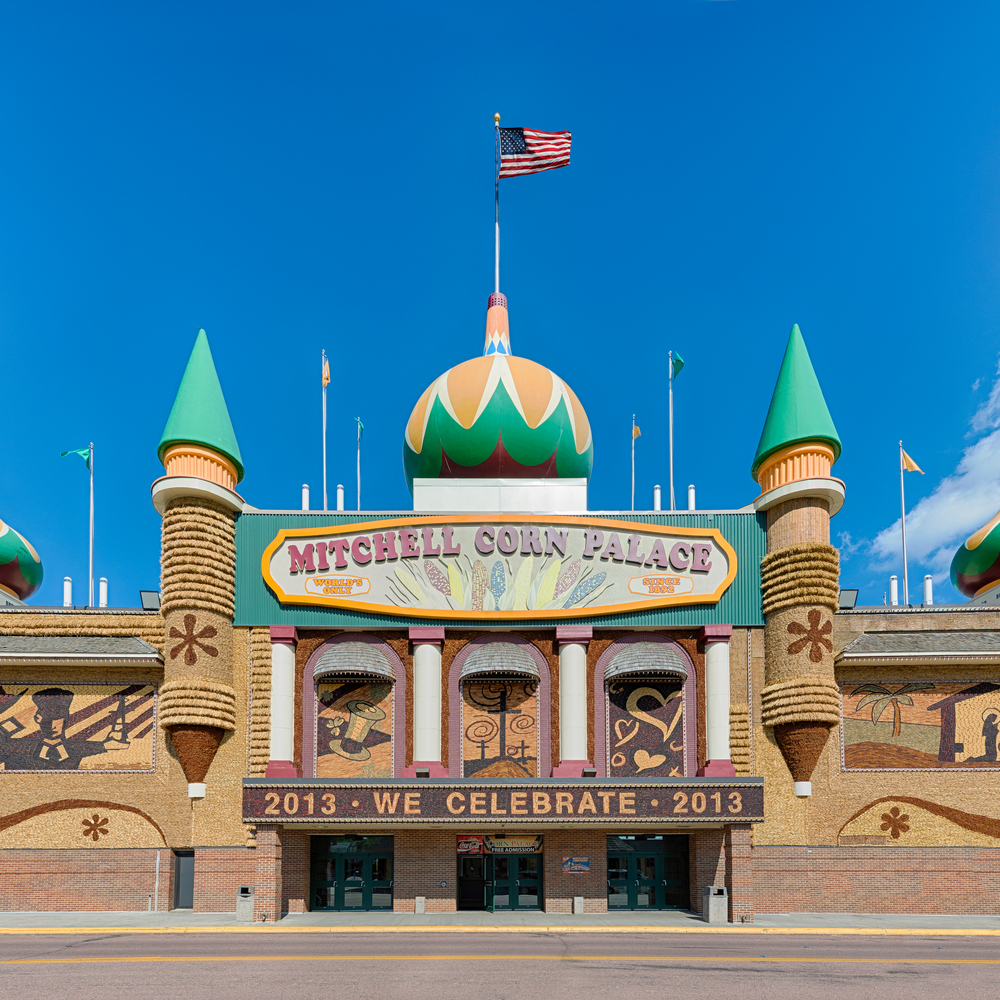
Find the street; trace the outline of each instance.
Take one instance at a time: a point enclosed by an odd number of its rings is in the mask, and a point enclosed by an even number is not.
[[[487,997],[510,1000],[545,997],[640,997],[684,993],[700,997],[728,993],[752,1000],[795,1000],[805,997],[900,1000],[967,993],[995,996],[1000,950],[995,937],[636,934],[484,934],[238,933],[220,934],[0,934],[0,987],[6,997],[35,997],[55,991],[84,1000],[115,1000],[128,997],[197,1000],[281,1000],[337,993],[355,1000]]]

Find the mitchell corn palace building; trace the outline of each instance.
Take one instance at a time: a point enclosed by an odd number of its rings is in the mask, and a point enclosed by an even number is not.
[[[1000,622],[989,600],[1000,578],[1000,529],[995,518],[958,552],[952,576],[973,602],[960,606],[839,608],[838,551],[830,545],[830,519],[844,503],[845,485],[830,473],[842,447],[797,326],[788,343],[752,470],[757,488],[737,510],[589,512],[586,496],[594,453],[587,412],[555,373],[510,352],[506,298],[489,299],[485,353],[442,374],[418,399],[404,432],[403,463],[414,501],[412,512],[319,512],[258,510],[236,492],[244,469],[206,337],[199,334],[158,449],[166,474],[152,484],[152,502],[162,516],[162,602],[159,611],[31,607],[24,604],[42,580],[39,555],[18,533],[0,521],[0,909],[234,911],[240,890],[253,887],[255,920],[314,910],[433,912],[469,909],[587,912],[700,908],[706,886],[726,887],[731,921],[775,911],[996,912],[1000,818],[997,741],[1000,716]]]

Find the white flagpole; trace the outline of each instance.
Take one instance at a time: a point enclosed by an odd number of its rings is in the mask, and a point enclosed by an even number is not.
[[[89,600],[88,607],[94,607],[94,575],[93,571],[94,553],[94,473],[93,469],[94,463],[94,445],[92,441],[89,446],[90,488],[89,544]]]
[[[632,434],[631,457],[631,509],[634,513],[635,508],[634,503],[635,481],[635,453],[634,449],[635,435],[635,416],[633,413],[632,418]]]
[[[327,395],[326,376],[327,360],[324,348],[322,352],[321,371],[322,393],[322,453],[323,489],[323,511],[328,510],[327,476]]]
[[[360,455],[361,433],[361,424],[358,420],[357,456],[357,508],[359,512],[361,509],[361,505],[360,501],[361,497],[361,472]]]
[[[500,294],[500,241],[499,218],[499,175],[501,154],[500,153],[500,141],[499,128],[500,116],[497,112],[494,117],[496,141],[495,198],[495,293]]]
[[[909,607],[907,553],[906,546],[905,519],[904,468],[902,442],[899,442],[900,482],[901,504],[902,553],[904,566],[904,604]]]
[[[669,407],[669,468],[670,490],[670,510],[675,511],[674,472],[674,435],[673,430],[674,426],[673,411],[673,374],[672,351],[668,351],[668,385]]]

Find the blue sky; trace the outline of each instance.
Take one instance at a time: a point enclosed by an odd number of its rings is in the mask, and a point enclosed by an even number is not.
[[[58,453],[94,441],[97,449],[97,575],[109,577],[112,605],[135,605],[138,591],[158,586],[158,523],[148,486],[162,472],[155,450],[198,326],[207,329],[248,473],[240,491],[256,507],[297,507],[302,482],[320,488],[319,350],[332,356],[329,469],[353,496],[355,415],[365,420],[363,506],[408,509],[400,455],[404,422],[421,391],[448,366],[480,353],[493,261],[493,111],[507,124],[574,132],[570,168],[502,182],[503,288],[510,300],[512,348],[562,374],[586,405],[596,436],[591,508],[628,508],[630,416],[637,415],[637,498],[667,482],[666,350],[676,348],[688,363],[676,386],[676,491],[695,482],[701,508],[740,507],[756,494],[749,470],[791,323],[799,322],[845,448],[834,472],[847,482],[848,501],[832,528],[845,543],[842,585],[862,588],[861,603],[881,603],[890,572],[899,572],[897,440],[901,439],[927,475],[907,474],[913,601],[925,571],[937,574],[937,601],[956,598],[945,578],[953,547],[1000,508],[1000,392],[998,388],[1000,9],[995,3],[661,2],[650,4],[33,3],[0,5],[0,333],[7,406],[0,448],[0,515],[36,544],[47,572],[35,604],[61,603],[61,577],[73,575],[80,604],[87,571],[87,474],[81,461]]]

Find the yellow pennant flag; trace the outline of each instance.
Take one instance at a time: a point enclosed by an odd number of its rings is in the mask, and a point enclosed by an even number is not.
[[[915,471],[924,474],[923,470],[919,468],[915,461],[910,457],[906,451],[901,449],[901,453],[904,471]]]
[[[324,353],[322,363],[322,386],[325,387],[329,385],[330,381],[330,374],[328,358],[327,358]]]
[[[638,425],[633,425],[633,440],[641,436],[641,432]]]

